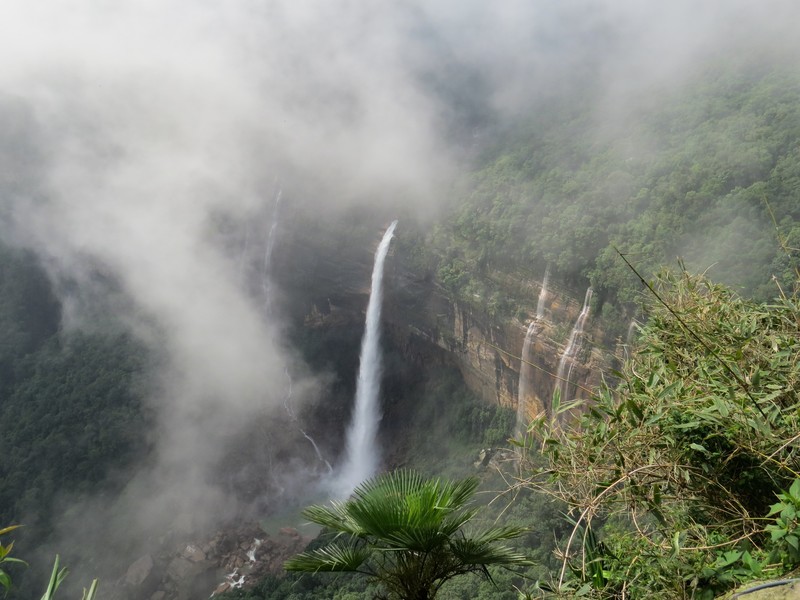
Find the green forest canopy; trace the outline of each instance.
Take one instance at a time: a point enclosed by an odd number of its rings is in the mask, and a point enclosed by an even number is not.
[[[789,258],[778,245],[778,233],[792,248],[800,248],[800,77],[795,69],[770,67],[759,64],[728,64],[705,70],[682,87],[661,91],[658,101],[632,108],[626,121],[604,129],[590,99],[576,98],[545,106],[508,129],[497,131],[492,147],[483,153],[464,185],[466,193],[454,200],[451,218],[439,229],[435,244],[439,257],[439,274],[444,284],[467,300],[492,296],[479,279],[490,269],[527,273],[536,279],[550,264],[558,278],[578,292],[591,283],[599,302],[631,303],[639,287],[634,275],[617,258],[615,247],[627,254],[648,274],[681,256],[695,272],[711,267],[710,276],[756,298],[767,299],[777,294],[772,275],[784,286],[791,285],[793,267],[800,261],[797,250]]]

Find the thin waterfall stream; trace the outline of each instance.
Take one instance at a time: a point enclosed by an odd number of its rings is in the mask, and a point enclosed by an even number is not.
[[[571,377],[575,362],[576,357],[582,346],[584,327],[589,315],[590,307],[593,291],[590,286],[586,292],[584,303],[581,311],[572,330],[566,346],[559,363],[557,374],[556,389],[559,389],[559,396],[561,407],[569,400],[568,395],[570,391],[571,383]],[[550,414],[551,418],[555,415]]]
[[[271,276],[272,268],[272,256],[274,249],[279,219],[279,212],[282,196],[282,188],[279,188],[277,193],[273,210],[271,225],[268,234],[264,254],[264,268],[262,271],[262,288],[264,299],[264,305],[268,315],[272,313],[272,280]]]
[[[384,264],[397,222],[395,219],[385,232],[376,252],[372,274],[370,296],[366,313],[365,329],[362,340],[356,389],[356,398],[350,425],[347,431],[345,459],[333,482],[332,491],[338,497],[347,497],[358,484],[375,474],[379,465],[379,450],[376,443],[379,423],[381,416],[379,408],[379,394],[382,369],[380,347],[380,323],[382,299],[382,284]]]
[[[265,245],[261,283],[264,300],[264,308],[269,316],[272,312],[272,258],[277,236],[279,220],[279,213],[282,197],[282,188],[279,188],[276,194],[271,223]],[[333,470],[331,464],[323,456],[316,441],[301,426],[294,409],[293,398],[293,380],[287,366],[283,371],[287,381],[283,403],[285,411],[298,431],[312,446],[318,461],[325,464],[329,473]]]
[[[544,318],[545,304],[549,296],[547,289],[549,278],[549,265],[545,273],[537,303],[535,318],[531,322],[528,327],[522,348],[518,390],[517,415],[517,429],[521,434],[527,426],[530,398],[532,394],[532,379],[533,371],[531,351],[532,344],[541,327],[541,323]]]

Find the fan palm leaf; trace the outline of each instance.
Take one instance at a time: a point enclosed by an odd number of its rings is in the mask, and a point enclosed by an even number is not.
[[[351,544],[346,545],[330,544],[328,546],[299,554],[286,561],[284,567],[291,571],[316,572],[358,572],[371,553],[369,549]]]
[[[442,584],[454,576],[477,571],[488,577],[487,565],[513,566],[530,564],[523,554],[497,543],[519,536],[524,530],[510,527],[496,527],[468,534],[463,529],[476,516],[476,509],[467,506],[479,484],[476,478],[454,481],[426,478],[412,470],[399,470],[369,479],[357,487],[350,499],[327,506],[311,506],[303,512],[305,517],[337,534],[325,547],[299,554],[285,563],[286,570],[310,572],[357,572],[370,574],[384,584],[392,597],[404,599],[423,598],[432,599]]]

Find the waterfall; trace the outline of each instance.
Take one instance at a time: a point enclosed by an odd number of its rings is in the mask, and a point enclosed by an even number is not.
[[[517,428],[520,434],[524,434],[524,430],[527,426],[528,400],[530,393],[532,369],[531,363],[530,348],[538,330],[538,319],[534,319],[529,325],[526,334],[522,350],[518,389]]]
[[[562,406],[569,400],[568,396],[570,389],[570,380],[575,363],[575,359],[582,346],[584,328],[589,314],[590,302],[592,297],[593,291],[590,286],[586,292],[584,304],[570,335],[566,346],[559,363],[557,374],[556,387],[559,391],[560,398],[560,402]]]
[[[528,326],[522,349],[518,388],[517,425],[518,432],[522,434],[527,424],[527,419],[529,403],[529,399],[532,395],[531,388],[533,366],[531,364],[533,358],[530,351],[533,341],[538,333],[542,321],[544,317],[544,306],[548,296],[547,288],[549,277],[549,265],[546,270],[538,298],[535,317]]]
[[[279,188],[275,198],[271,224],[268,232],[264,250],[261,286],[263,294],[264,308],[268,315],[272,313],[272,257],[278,230],[280,204],[282,197],[282,188]],[[287,367],[283,371],[287,381],[283,404],[285,410],[291,421],[299,432],[311,445],[319,462],[325,464],[329,472],[333,472],[330,464],[323,456],[316,442],[301,426],[295,413],[293,403],[293,380]]]
[[[624,346],[624,354],[626,360],[630,358],[630,350],[633,340],[636,329],[638,329],[638,323],[634,317],[630,323],[627,331],[626,340]]]
[[[287,380],[287,391],[284,397],[284,407],[286,412],[297,429],[312,446],[319,462],[324,463],[328,469],[329,473],[333,470],[331,465],[324,457],[314,439],[300,426],[294,410],[293,401],[293,380],[289,372],[288,368],[284,368],[284,374]]]
[[[546,268],[542,285],[538,299],[537,303],[536,312],[536,320],[542,320],[544,316],[544,306],[546,301],[548,297],[548,293],[547,288],[549,280],[550,269],[549,264]]]
[[[347,497],[357,485],[377,471],[379,460],[376,439],[380,419],[379,398],[381,371],[380,340],[380,318],[382,298],[382,283],[384,263],[398,221],[393,221],[385,233],[376,252],[372,276],[370,296],[366,314],[366,325],[362,340],[355,404],[351,421],[346,438],[346,457],[334,483],[334,493],[340,497]]]
[[[273,210],[271,225],[267,237],[264,255],[262,274],[262,288],[264,299],[264,304],[267,314],[271,314],[272,310],[271,285],[272,256],[275,244],[278,222],[280,204],[282,196],[282,188],[279,188],[277,193]]]

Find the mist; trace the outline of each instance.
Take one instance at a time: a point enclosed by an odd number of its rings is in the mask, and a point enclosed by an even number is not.
[[[506,0],[494,3],[442,0],[387,3],[280,1],[234,1],[78,0],[49,4],[6,0],[0,6],[0,226],[5,241],[32,249],[40,256],[64,302],[64,329],[94,326],[98,273],[114,282],[115,296],[105,298],[116,318],[160,356],[148,401],[156,413],[155,464],[126,476],[130,481],[111,516],[118,524],[133,523],[145,537],[173,522],[175,513],[192,516],[188,527],[204,526],[239,510],[239,500],[210,476],[224,452],[256,420],[282,412],[286,369],[305,371],[285,345],[281,314],[268,314],[241,264],[251,258],[235,236],[230,244],[221,233],[225,222],[238,232],[271,210],[279,187],[285,202],[331,211],[359,206],[390,212],[411,212],[423,220],[436,221],[471,150],[491,128],[532,110],[541,99],[590,89],[597,129],[624,127],[631,112],[654,100],[651,92],[679,85],[700,60],[754,49],[779,54],[796,49],[793,29],[800,12],[795,3],[735,1],[652,3],[589,0],[572,2]],[[295,384],[298,401],[320,393],[326,382],[309,375]]]
[[[244,223],[273,201],[276,178],[290,188],[292,179],[324,183],[326,205],[381,192],[419,199],[429,193],[434,142],[425,131],[426,103],[404,79],[392,41],[358,33],[370,16],[350,9],[329,14],[295,4],[258,7],[250,2],[223,9],[213,3],[71,3],[43,10],[13,2],[2,6],[2,104],[19,131],[5,131],[4,150],[21,168],[8,175],[13,191],[5,204],[4,235],[39,252],[57,285],[69,280],[88,293],[94,274],[101,272],[120,286],[126,310],[119,317],[162,355],[151,400],[158,414],[156,467],[134,476],[128,492],[133,521],[159,528],[179,510],[202,524],[203,516],[231,513],[234,502],[207,476],[222,452],[249,424],[251,418],[281,409],[287,354],[281,350],[279,316],[271,321],[240,275],[240,256],[220,240],[220,222]],[[65,328],[84,327],[94,318],[74,291],[65,296]],[[337,14],[344,35],[329,37],[323,34]],[[28,150],[20,157],[18,138]]]

